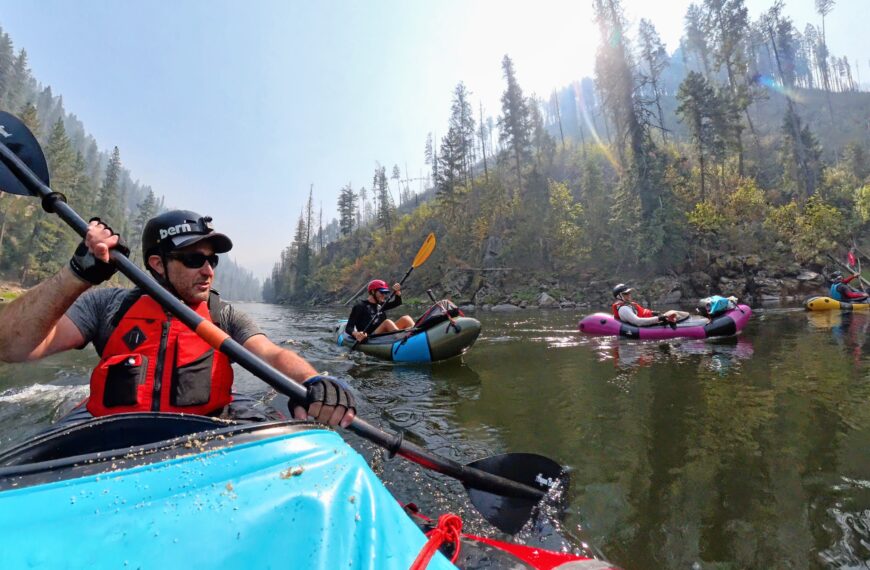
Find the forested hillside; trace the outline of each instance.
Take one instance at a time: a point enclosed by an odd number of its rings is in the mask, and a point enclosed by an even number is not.
[[[826,252],[840,252],[855,239],[862,246],[870,220],[870,164],[867,153],[870,136],[870,94],[860,91],[847,58],[828,53],[823,20],[834,8],[833,0],[817,1],[819,24],[799,31],[778,1],[758,19],[750,19],[743,0],[706,0],[689,8],[680,46],[665,47],[649,20],[630,29],[619,0],[591,0],[600,39],[594,75],[544,97],[526,94],[510,56],[503,58],[504,90],[498,117],[487,116],[463,82],[455,87],[450,121],[440,141],[427,137],[424,156],[431,169],[426,192],[414,192],[416,182],[397,168],[377,167],[369,190],[345,186],[339,197],[338,239],[323,241],[323,225],[313,214],[313,195],[299,219],[296,232],[263,289],[265,299],[280,302],[332,301],[353,292],[369,278],[402,276],[428,231],[435,232],[440,242],[431,260],[414,274],[420,289],[433,285],[463,301],[495,302],[530,287],[529,295],[549,287],[565,295],[590,286],[603,288],[614,279],[676,277],[689,295],[719,292],[742,295],[763,284],[771,296],[806,268],[825,270]]]
[[[0,109],[20,117],[37,137],[46,155],[50,173],[52,189],[65,195],[72,206],[85,217],[96,215],[107,221],[128,242],[133,260],[141,263],[140,235],[146,221],[165,208],[163,196],[157,197],[152,188],[132,178],[131,173],[123,167],[121,151],[116,145],[112,151],[102,150],[77,117],[64,108],[62,96],[54,94],[50,86],[43,86],[31,75],[25,48],[15,50],[11,37],[0,28]],[[0,279],[20,282],[25,286],[33,285],[57,271],[68,262],[79,238],[59,219],[43,212],[38,201],[0,192]],[[227,285],[232,299],[259,301],[261,286],[248,272],[227,259],[222,265],[218,282]]]
[[[260,280],[254,277],[252,273],[236,263],[227,255],[222,255],[218,272],[216,270],[214,286],[224,300],[233,301],[262,301],[262,286]]]

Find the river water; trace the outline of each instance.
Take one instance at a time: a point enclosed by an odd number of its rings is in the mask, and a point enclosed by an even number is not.
[[[585,337],[574,331],[581,313],[524,311],[507,315],[479,313],[484,329],[475,347],[460,360],[425,366],[392,365],[357,354],[350,357],[333,346],[327,329],[342,315],[330,310],[306,311],[285,307],[245,303],[238,306],[253,316],[274,340],[297,351],[320,369],[349,379],[360,399],[359,415],[382,427],[404,430],[407,438],[443,455],[465,462],[496,453],[525,450],[546,455],[571,468],[570,505],[564,519],[524,530],[519,540],[551,547],[576,547],[582,540],[597,546],[614,562],[627,569],[762,568],[870,568],[870,314],[807,313],[799,309],[760,309],[740,337],[715,341],[641,342]],[[97,356],[89,348],[28,365],[0,365],[0,448],[38,432],[85,397],[88,373]],[[472,531],[494,534],[468,503],[460,485],[398,459],[388,460],[370,445],[350,436],[399,500],[415,502],[430,514],[451,511],[461,514]],[[271,393],[261,382],[241,370],[236,388],[266,399]]]

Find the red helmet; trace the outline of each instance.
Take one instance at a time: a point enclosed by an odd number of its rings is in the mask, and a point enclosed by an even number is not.
[[[390,291],[388,284],[384,280],[376,279],[369,282],[368,287],[368,292],[372,293],[376,291],[380,291],[385,293]]]

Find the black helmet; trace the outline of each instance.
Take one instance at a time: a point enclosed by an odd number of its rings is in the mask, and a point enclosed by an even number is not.
[[[837,282],[842,280],[843,276],[841,272],[839,271],[835,271],[830,274],[830,280],[833,282]]]
[[[172,210],[161,214],[149,220],[144,227],[142,235],[142,243],[143,259],[147,262],[149,255],[159,255],[188,246],[206,239],[212,243],[216,253],[225,253],[232,248],[232,241],[225,235],[214,231],[211,217],[203,217],[193,211],[179,210]]]
[[[628,293],[634,290],[627,285],[623,283],[619,283],[612,289],[613,297],[615,298],[624,293]]]

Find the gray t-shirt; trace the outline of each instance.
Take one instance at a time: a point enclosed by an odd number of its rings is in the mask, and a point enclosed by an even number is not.
[[[79,297],[67,311],[66,314],[81,332],[85,339],[82,349],[89,342],[93,343],[97,351],[101,355],[113,331],[112,320],[128,295],[138,294],[135,289],[112,288],[99,288],[88,291]],[[220,328],[241,345],[253,336],[264,333],[254,321],[245,313],[235,310],[231,304],[221,301],[220,314]]]

